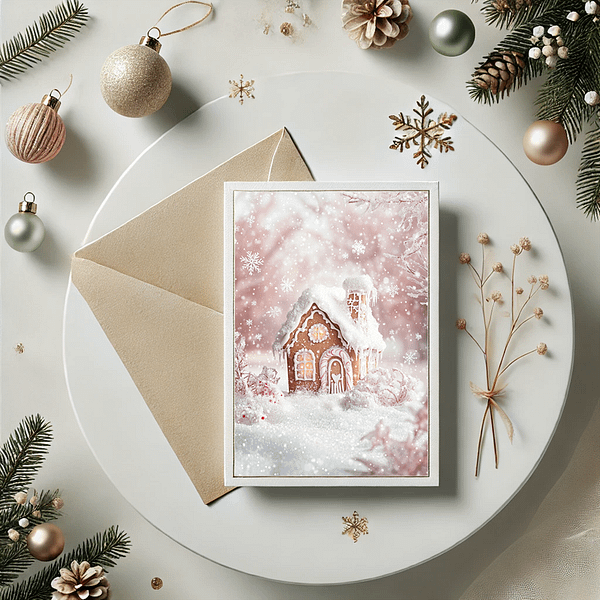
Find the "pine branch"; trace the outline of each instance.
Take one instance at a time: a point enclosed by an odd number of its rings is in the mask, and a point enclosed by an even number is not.
[[[26,543],[18,542],[10,545],[0,550],[0,587],[4,587],[9,585],[28,567],[33,563],[33,557],[29,552]]]
[[[540,4],[543,4],[543,0],[484,0],[481,11],[485,18],[487,24],[506,29],[520,25],[531,17],[535,10],[540,8]]]
[[[52,440],[51,425],[39,415],[24,418],[0,450],[0,510],[9,507],[14,503],[14,496],[17,492],[26,491],[31,485],[35,475],[42,465],[45,456]]]
[[[89,18],[87,8],[77,0],[66,0],[62,4],[57,6],[52,10],[41,15],[38,21],[27,27],[24,34],[20,32],[7,42],[3,43],[0,52],[0,80],[7,81],[16,77],[63,46],[84,26]]]
[[[122,558],[129,552],[131,545],[130,541],[126,533],[118,530],[118,527],[111,527],[103,533],[99,533],[82,543],[73,551],[57,560],[25,581],[19,582],[0,591],[0,600],[48,600],[52,592],[50,584],[53,579],[58,576],[60,568],[68,568],[73,560],[77,560],[78,562],[87,561],[92,566],[100,565],[105,569],[114,567],[118,559]]]
[[[600,220],[600,120],[597,116],[593,127],[587,134],[583,150],[581,164],[579,171],[577,182],[577,206],[583,210],[586,216],[594,220]]]

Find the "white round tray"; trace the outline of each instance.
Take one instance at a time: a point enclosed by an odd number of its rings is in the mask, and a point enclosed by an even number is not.
[[[484,136],[460,116],[449,132],[457,151],[442,155],[435,152],[427,169],[419,169],[408,150],[401,154],[388,148],[396,133],[387,115],[411,113],[422,92],[397,83],[342,72],[285,75],[257,82],[254,99],[241,104],[225,97],[204,106],[157,140],[126,170],[103,203],[90,226],[85,243],[107,233],[221,163],[284,126],[288,128],[317,181],[440,181],[440,333],[440,488],[242,488],[205,507],[119,359],[83,299],[71,284],[67,293],[64,324],[64,362],[71,399],[85,437],[102,467],[127,500],[153,525],[195,553],[234,569],[279,581],[315,584],[354,582],[385,576],[425,561],[461,542],[488,521],[513,497],[537,466],[556,428],[568,390],[573,356],[572,303],[563,259],[554,232],[534,194],[508,159]],[[532,239],[535,249],[522,258],[521,281],[531,274],[548,273],[552,287],[538,299],[546,316],[523,330],[517,344],[525,350],[544,340],[550,349],[546,356],[531,355],[512,369],[503,403],[517,430],[512,446],[499,423],[500,468],[494,470],[491,436],[485,437],[481,476],[474,478],[475,449],[484,406],[469,391],[469,381],[481,382],[484,366],[473,344],[453,326],[457,317],[465,317],[478,329],[479,317],[474,285],[465,267],[458,264],[458,252],[466,251],[479,258],[478,232],[488,231],[496,260],[511,262],[510,245],[526,234]],[[355,510],[369,519],[369,534],[355,543],[342,533],[342,518]],[[451,109],[432,97],[433,118]]]

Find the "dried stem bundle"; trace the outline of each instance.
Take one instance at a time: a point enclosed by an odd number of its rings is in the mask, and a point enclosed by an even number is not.
[[[504,301],[500,291],[493,291],[487,296],[485,289],[491,278],[504,271],[503,265],[498,262],[486,266],[486,247],[489,243],[489,236],[485,233],[480,233],[477,240],[482,246],[482,259],[481,272],[475,268],[468,253],[460,253],[459,262],[468,266],[479,292],[483,326],[483,342],[478,341],[469,330],[465,319],[458,319],[456,325],[458,329],[464,331],[471,338],[483,355],[485,366],[486,388],[484,389],[470,381],[470,386],[474,395],[485,400],[486,404],[479,433],[475,472],[478,477],[483,436],[486,420],[489,416],[493,440],[495,467],[498,468],[498,450],[494,412],[496,411],[504,423],[511,443],[514,435],[514,428],[510,419],[497,401],[507,385],[500,385],[500,379],[513,364],[532,353],[546,354],[547,346],[543,343],[538,344],[536,348],[523,353],[511,360],[507,359],[517,331],[532,319],[541,319],[543,315],[542,309],[536,306],[530,315],[525,311],[540,290],[546,290],[549,286],[548,275],[530,276],[527,280],[530,287],[526,295],[524,288],[515,286],[515,278],[517,259],[522,253],[530,250],[532,246],[530,240],[526,237],[521,238],[518,244],[513,244],[510,248],[513,255],[510,277],[511,286],[510,311],[511,324],[498,363],[493,365],[490,356],[491,339],[490,332],[496,306]]]

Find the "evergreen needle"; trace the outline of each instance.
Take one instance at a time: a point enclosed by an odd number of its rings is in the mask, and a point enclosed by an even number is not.
[[[41,15],[38,20],[26,28],[25,33],[19,33],[3,44],[0,50],[0,80],[7,81],[16,77],[60,48],[84,26],[89,18],[87,8],[77,0],[67,0],[48,12]]]

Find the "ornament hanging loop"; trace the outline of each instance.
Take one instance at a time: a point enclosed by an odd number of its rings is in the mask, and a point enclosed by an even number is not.
[[[161,37],[162,33],[160,29],[158,27],[154,26],[155,27],[150,28],[147,33],[146,36],[157,40]],[[151,35],[151,33],[154,29],[155,30],[158,32],[158,35]]]
[[[29,213],[36,214],[37,210],[37,205],[35,202],[35,195],[29,191],[24,196],[23,201],[19,205],[19,213]],[[28,194],[32,196],[32,200],[28,202],[27,198]]]
[[[191,24],[179,29],[164,33],[160,33],[163,37],[185,31],[201,23],[209,17],[213,11],[213,7],[212,3],[208,3],[195,0],[186,0],[175,5],[166,10],[157,21],[154,27],[150,30],[159,28],[157,26],[163,18],[170,12],[175,9],[186,4],[196,4],[204,6],[208,8],[207,13],[200,19]]]

